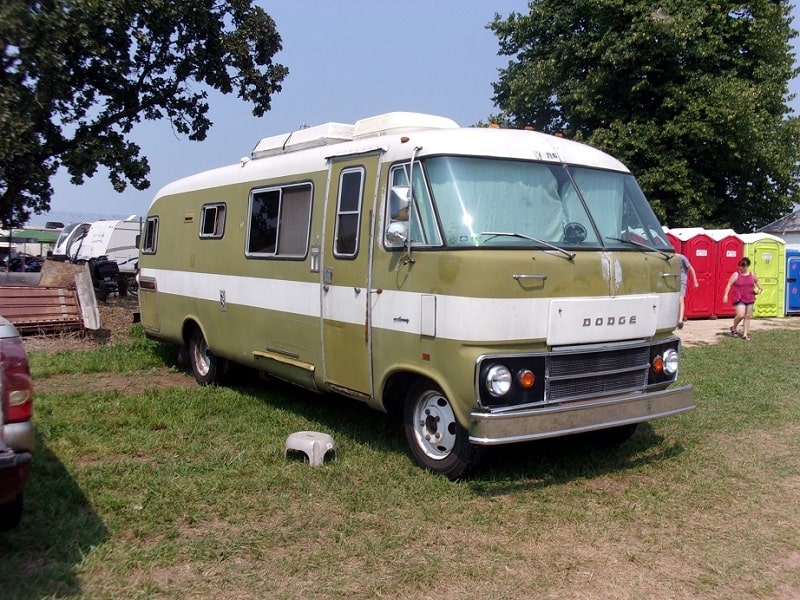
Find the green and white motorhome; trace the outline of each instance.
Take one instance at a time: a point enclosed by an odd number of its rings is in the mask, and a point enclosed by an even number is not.
[[[568,140],[531,131],[460,127],[449,118],[413,113],[388,113],[349,124],[331,123],[261,140],[241,163],[178,180],[159,191],[147,214],[140,255],[140,312],[147,336],[188,347],[191,365],[199,384],[217,383],[230,363],[243,364],[319,392],[331,392],[362,400],[373,408],[401,415],[411,452],[419,465],[452,478],[460,477],[476,460],[482,447],[596,430],[610,441],[626,441],[639,423],[693,409],[692,386],[676,386],[681,341],[673,333],[678,319],[680,263],[634,177],[623,164],[600,151]]]

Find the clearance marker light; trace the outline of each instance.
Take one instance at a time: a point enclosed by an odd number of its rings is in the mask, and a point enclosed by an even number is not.
[[[653,358],[652,368],[654,372],[659,373],[663,372],[664,364],[663,358],[659,354]]]
[[[518,384],[524,389],[528,389],[532,388],[535,382],[535,376],[531,370],[524,369],[518,373],[517,378]]]

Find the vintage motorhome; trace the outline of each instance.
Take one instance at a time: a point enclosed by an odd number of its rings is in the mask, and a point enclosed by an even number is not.
[[[531,131],[460,127],[448,118],[412,113],[391,113],[358,121],[355,125],[331,123],[261,140],[240,163],[176,181],[159,191],[146,217],[140,254],[140,306],[142,323],[150,337],[187,346],[194,375],[200,384],[216,383],[230,363],[240,363],[319,392],[331,392],[362,400],[374,408],[402,416],[410,450],[420,465],[456,479],[474,463],[481,447],[596,430],[609,441],[623,442],[641,422],[693,409],[692,386],[676,386],[681,342],[673,333],[678,318],[679,261],[630,171],[617,160],[585,145]]]

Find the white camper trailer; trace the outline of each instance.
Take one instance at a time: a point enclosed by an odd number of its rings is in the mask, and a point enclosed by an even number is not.
[[[140,233],[140,220],[135,214],[124,220],[99,220],[92,223],[71,223],[64,228],[58,239],[53,253],[55,257],[64,257],[71,262],[105,256],[111,261],[116,262],[121,272],[126,273],[135,273],[138,260],[138,237]]]

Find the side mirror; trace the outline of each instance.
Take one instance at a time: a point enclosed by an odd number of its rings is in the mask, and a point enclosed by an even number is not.
[[[388,226],[385,233],[385,239],[388,245],[395,246],[401,246],[405,244],[408,238],[408,226],[407,222],[401,221],[395,221]]]
[[[409,210],[411,195],[411,190],[410,186],[393,186],[390,191],[390,217],[392,221],[408,221],[409,217]]]

